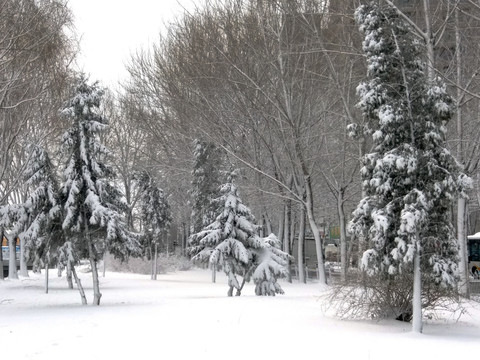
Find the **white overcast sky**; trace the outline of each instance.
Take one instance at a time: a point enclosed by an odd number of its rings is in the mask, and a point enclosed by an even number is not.
[[[81,70],[90,75],[91,80],[100,80],[105,86],[114,86],[118,81],[126,78],[127,74],[125,66],[129,59],[131,54],[141,47],[145,47],[158,40],[158,35],[164,28],[164,24],[170,20],[183,14],[184,8],[192,10],[195,5],[195,0],[69,0],[68,4],[74,15],[75,26],[78,34],[81,38],[81,53],[78,59],[78,64]]]

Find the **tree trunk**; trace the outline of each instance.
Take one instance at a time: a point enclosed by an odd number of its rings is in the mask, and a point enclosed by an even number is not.
[[[48,258],[45,263],[45,293],[48,294],[49,290],[49,263]]]
[[[466,225],[465,217],[466,205],[466,199],[462,198],[458,198],[457,203],[457,239],[459,247],[459,262],[458,266],[459,270],[459,293],[463,296],[469,298],[468,273],[468,259],[467,248]],[[462,76],[462,55],[460,29],[458,9],[455,9],[455,16],[456,62],[457,72],[456,76],[457,88],[457,99],[456,124],[458,141],[456,150],[458,162],[463,165],[464,161],[463,154],[463,135],[462,110],[460,102],[462,98],[461,82]]]
[[[158,250],[158,246],[156,242],[154,245],[154,255],[152,260],[153,262],[153,267],[152,280],[157,280],[157,275],[158,271],[157,268]]]
[[[68,286],[69,289],[73,289],[72,273],[73,265],[71,261],[67,261],[66,274],[66,275]]]
[[[433,81],[435,77],[435,64],[434,43],[435,39],[434,38],[432,30],[432,25],[430,7],[430,0],[423,0],[423,7],[425,19],[425,23],[426,39],[425,38],[427,53],[427,74],[429,81]]]
[[[414,259],[414,272],[413,295],[412,304],[413,312],[412,327],[412,331],[416,333],[422,333],[423,329],[422,316],[422,288],[421,279],[420,256],[420,252],[419,247],[417,242],[417,248],[415,252]]]
[[[284,231],[285,219],[285,206],[283,203],[281,208],[280,215],[280,216],[278,224],[278,236],[277,234],[278,239],[282,245],[282,249],[285,251]]]
[[[18,279],[18,277],[16,259],[16,236],[11,236],[9,240],[8,239],[9,249],[9,267],[8,276],[9,280],[16,279]]]
[[[290,228],[291,206],[291,201],[287,200],[285,204],[284,210],[282,216],[283,223],[281,227],[283,234],[282,233],[283,239],[283,251],[291,255],[290,236]],[[290,259],[289,262],[287,280],[290,283],[292,283],[292,276],[290,266]]]
[[[298,246],[297,257],[298,271],[299,283],[306,283],[305,271],[304,256],[304,248],[305,226],[305,210],[303,205],[301,205],[300,214],[299,224],[298,239]]]
[[[265,221],[267,236],[273,233],[272,229],[272,225],[270,220],[268,216],[267,215],[266,213],[265,215]]]
[[[236,292],[235,296],[241,296],[241,292],[244,286],[246,281],[245,278],[245,276],[242,281],[242,283],[240,287],[240,288],[237,289]]]
[[[458,264],[459,272],[459,291],[462,296],[469,297],[468,274],[468,262],[467,249],[466,242],[467,240],[465,232],[465,219],[466,199],[460,197],[457,202],[458,202],[457,215],[457,233],[459,249],[459,266]]]
[[[71,272],[75,280],[75,284],[76,283],[81,297],[82,305],[87,305],[87,301],[83,287],[81,283],[81,281],[78,277],[75,269],[73,265],[73,264],[70,265],[71,271]]]
[[[20,275],[24,277],[29,277],[28,272],[26,258],[25,244],[25,240],[23,236],[21,236],[20,239]]]
[[[212,283],[216,283],[216,264],[213,264],[212,269]]]
[[[265,225],[264,218],[262,215],[259,226],[259,236],[263,238],[264,236],[265,238],[264,229]]]
[[[344,206],[344,193],[342,189],[337,193],[337,209],[339,218],[340,234],[340,248],[341,270],[341,281],[344,282],[346,281],[346,276],[348,267],[347,258],[347,251],[346,228],[346,224]]]
[[[308,176],[305,178],[306,192],[306,204],[307,216],[309,221],[310,227],[314,236],[317,256],[318,263],[318,267],[319,281],[322,285],[327,283],[326,278],[322,246],[322,241],[318,227],[315,221],[313,210],[313,197],[310,180]]]
[[[99,282],[98,272],[97,263],[94,257],[90,256],[90,262],[92,269],[93,287],[94,293],[94,297],[93,304],[96,305],[100,305],[100,301],[102,294],[100,293]]]
[[[287,200],[285,205],[284,214],[283,219],[284,217],[284,223],[283,228],[282,226],[284,232],[283,237],[283,251],[289,253],[290,255],[290,228],[291,206],[291,201]]]
[[[96,256],[94,247],[89,231],[88,221],[88,217],[84,213],[85,225],[85,238],[87,242],[87,246],[89,255],[89,259],[91,267],[93,283],[94,298],[93,303],[95,305],[100,305],[100,300],[102,295],[100,291],[99,284],[99,280],[97,264]]]

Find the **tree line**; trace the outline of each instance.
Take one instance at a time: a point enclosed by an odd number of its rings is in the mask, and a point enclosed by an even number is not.
[[[198,259],[219,263],[214,251],[221,243],[203,239],[219,230],[227,203],[218,202],[220,185],[236,194],[237,185],[257,218],[259,239],[243,230],[252,247],[237,259],[260,259],[261,248],[282,256],[273,283],[266,285],[259,279],[259,289],[275,289],[275,278],[283,276],[294,247],[300,282],[306,281],[304,251],[305,235],[314,238],[319,282],[327,284],[324,257],[325,227],[338,224],[342,284],[356,279],[370,290],[386,285],[370,297],[383,297],[390,315],[410,317],[414,292],[409,290],[416,273],[425,287],[419,293],[430,294],[425,303],[434,304],[452,284],[463,295],[468,296],[466,235],[477,230],[479,189],[478,112],[479,97],[477,27],[480,20],[480,5],[474,0],[448,0],[372,1],[367,13],[364,1],[348,0],[325,2],[310,0],[208,1],[172,22],[156,44],[133,55],[128,66],[130,76],[117,94],[107,93],[69,69],[77,46],[62,29],[71,25],[68,9],[62,1],[10,2],[0,10],[18,14],[15,23],[2,16],[4,50],[2,57],[2,132],[1,191],[3,228],[13,234],[34,233],[26,227],[41,213],[43,222],[59,231],[57,238],[42,242],[53,259],[53,243],[66,254],[68,269],[83,256],[91,259],[92,269],[107,249],[122,258],[131,253],[155,259],[160,247],[177,247]],[[418,161],[431,170],[431,157],[456,183],[423,172],[415,173],[414,189],[393,180],[410,177]],[[40,185],[59,195],[40,201],[30,195]],[[62,172],[40,175],[39,170],[51,168],[47,154],[53,154],[53,163],[66,164]],[[248,279],[254,270],[240,263],[226,265]],[[389,30],[373,43],[374,19],[384,19],[380,26]],[[233,271],[229,276],[230,292],[242,289]],[[404,120],[384,129],[376,127],[390,117]],[[368,211],[359,211],[360,200],[373,198]],[[30,204],[31,213],[11,210],[18,204]],[[397,156],[394,169],[388,165],[383,153]],[[415,254],[421,254],[421,272],[414,273]],[[401,151],[398,143],[383,144],[393,138],[412,147]],[[404,202],[393,211],[389,204],[402,196]],[[149,201],[162,204],[156,213],[152,211]],[[367,269],[375,269],[376,277],[364,277]],[[101,294],[97,286],[94,300],[99,303]],[[418,140],[430,136],[429,146]],[[439,208],[443,214],[426,216]],[[273,232],[278,240],[265,240]],[[40,30],[32,30],[31,23],[38,24]],[[438,185],[423,180],[430,176]],[[455,217],[456,229],[448,226]],[[243,216],[254,222],[248,211]],[[389,216],[380,213],[384,205]],[[388,68],[386,75],[374,77]],[[396,88],[397,96],[387,93]],[[367,311],[383,314],[371,307]],[[31,248],[42,249],[40,242]]]
[[[292,246],[296,247],[300,281],[304,281],[304,241],[307,231],[315,240],[319,281],[327,282],[323,256],[324,226],[330,222],[339,226],[341,275],[343,282],[356,277],[366,281],[356,270],[370,268],[387,274],[376,279],[394,287],[381,290],[391,315],[412,318],[413,288],[398,286],[399,278],[405,277],[406,284],[413,284],[415,255],[419,253],[422,271],[415,292],[429,295],[423,299],[424,304],[433,304],[449,286],[468,297],[468,280],[466,235],[477,230],[479,157],[477,135],[478,81],[476,77],[478,66],[476,29],[480,7],[476,1],[416,1],[373,1],[389,32],[376,43],[379,53],[369,53],[368,43],[373,35],[354,15],[357,8],[370,2],[348,0],[325,3],[317,1],[209,1],[176,20],[155,45],[134,55],[129,66],[130,78],[123,86],[129,103],[140,115],[136,119],[162,149],[154,154],[165,174],[178,171],[178,165],[190,162],[195,139],[214,145],[227,161],[242,169],[241,182],[264,228],[277,234],[285,252],[292,254]],[[358,211],[352,215],[360,200],[374,196],[378,200],[378,186],[383,186],[384,195],[394,196],[381,206],[390,206],[403,197],[402,206],[383,218],[379,216],[380,208],[370,209],[366,219],[360,220]],[[381,176],[373,171],[378,161],[387,166],[387,161],[375,153],[400,151],[396,142],[384,147],[378,142],[392,140],[413,145],[410,156],[404,148],[397,172],[381,171],[384,180],[368,178]],[[371,125],[388,119],[382,101],[390,103],[390,111],[411,127],[410,137],[405,137],[392,128],[377,129]],[[414,167],[427,166],[430,172],[414,175],[417,193],[393,191],[403,183],[393,179],[411,176],[406,160],[414,153]],[[378,107],[367,108],[365,81],[374,75],[376,65],[391,69],[369,89],[369,101],[377,95]],[[380,100],[389,88],[396,88],[400,97]],[[442,168],[448,176],[435,178],[433,168]],[[427,214],[441,209],[442,214],[420,217],[417,212]],[[429,138],[432,143],[421,145],[420,137]],[[383,63],[389,51],[393,51],[389,64]],[[353,227],[347,237],[348,222],[353,219]],[[372,250],[383,260],[375,263]],[[437,159],[436,165],[426,162],[428,158]],[[421,88],[419,81],[429,84],[430,88]],[[388,41],[393,48],[381,48]],[[398,100],[402,107],[395,113]],[[360,222],[362,231],[354,231]],[[390,297],[393,288],[400,290]],[[386,221],[382,226],[374,221]]]

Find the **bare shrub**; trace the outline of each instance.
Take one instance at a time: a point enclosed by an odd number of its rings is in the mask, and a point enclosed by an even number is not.
[[[358,276],[350,276],[347,281],[333,285],[330,290],[322,296],[325,312],[334,316],[344,319],[376,319],[389,318],[406,321],[410,321],[412,314],[412,300],[413,294],[412,290],[413,276],[411,272],[393,276],[387,275],[368,276],[364,274],[358,274]],[[425,313],[432,317],[439,311],[458,311],[460,303],[457,293],[454,289],[444,287],[436,284],[425,277],[423,283],[422,303]]]

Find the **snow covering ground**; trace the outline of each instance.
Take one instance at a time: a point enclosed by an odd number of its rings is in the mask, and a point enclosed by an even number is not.
[[[458,315],[447,314],[442,318],[428,321],[421,336],[410,333],[410,324],[394,321],[345,321],[326,316],[322,311],[322,301],[318,283],[298,284],[281,283],[287,294],[274,297],[259,297],[254,295],[254,284],[246,284],[241,297],[228,298],[226,280],[223,274],[218,274],[216,283],[211,283],[211,273],[205,269],[159,275],[157,281],[150,280],[149,276],[109,272],[101,281],[102,298],[100,307],[81,305],[78,291],[68,289],[65,278],[58,278],[51,273],[49,294],[44,293],[43,278],[33,274],[18,281],[0,281],[0,358],[9,359],[140,359],[144,357],[156,359],[385,359],[476,359],[480,357],[480,303],[471,301],[467,306],[468,310],[457,321]],[[89,302],[93,297],[90,274],[81,274]]]

